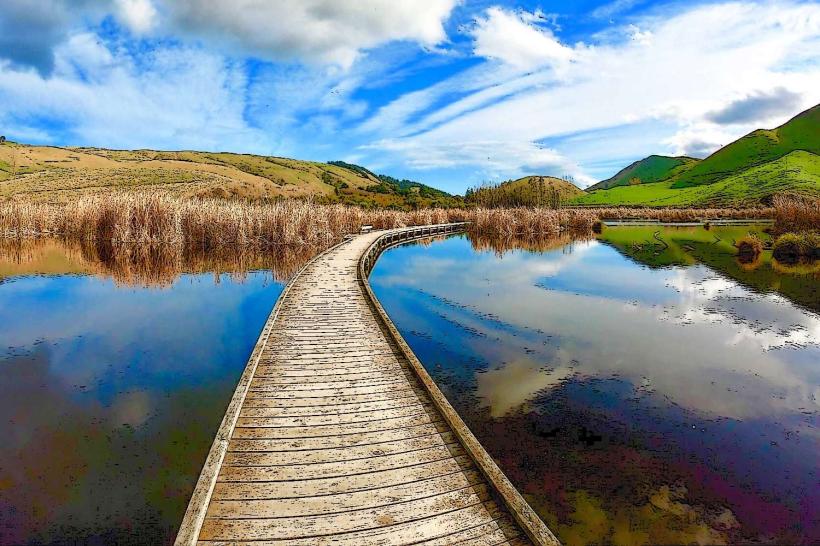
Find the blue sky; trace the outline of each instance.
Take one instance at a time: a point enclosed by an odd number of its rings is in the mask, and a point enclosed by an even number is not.
[[[703,156],[755,128],[775,126],[820,101],[820,3],[792,1],[660,2],[645,0],[520,2],[453,0],[233,0],[4,0],[0,16],[0,133],[20,142],[124,148],[223,150],[321,160],[340,159],[360,163],[378,172],[417,179],[455,193],[480,182],[537,173],[571,177],[581,187],[609,176],[627,164],[651,153]]]

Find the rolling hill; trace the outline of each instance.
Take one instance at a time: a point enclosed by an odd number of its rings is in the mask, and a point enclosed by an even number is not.
[[[596,183],[587,190],[609,189],[613,187],[659,182],[681,173],[693,167],[699,160],[685,156],[675,157],[651,155],[628,166],[609,179]]]
[[[515,191],[520,189],[529,190],[534,189],[539,182],[544,184],[545,190],[556,190],[563,200],[569,199],[584,194],[582,190],[570,182],[556,177],[532,175],[502,183],[500,187],[508,190]]]
[[[506,206],[530,206],[539,205],[554,206],[558,203],[564,203],[585,193],[571,182],[558,178],[549,176],[531,175],[514,180],[510,180],[494,184],[485,184],[475,188],[468,189],[465,195],[465,202],[489,207]]]
[[[820,104],[806,111],[799,114],[778,128],[771,130],[757,130],[723,147],[685,172],[675,176],[673,187],[680,188],[711,183],[737,173],[742,170],[776,160],[796,150],[802,150],[820,155]]]
[[[653,156],[634,163],[611,178],[588,188],[587,193],[570,201],[574,205],[718,206],[745,206],[767,203],[776,193],[796,193],[820,198],[820,105],[816,105],[773,130],[757,130],[725,146],[703,160],[694,160],[673,166],[673,162],[661,160],[680,159]],[[635,172],[643,173],[646,179],[635,185],[623,184],[623,179],[630,180],[636,178]]]
[[[342,162],[324,163],[255,155],[185,151],[174,152],[145,150],[126,151],[95,148],[68,148],[24,145],[6,141],[0,145],[0,199],[9,198],[54,202],[65,202],[79,196],[116,190],[129,191],[163,191],[180,195],[261,200],[291,197],[312,198],[325,203],[337,202],[370,206],[409,208],[434,205],[451,206],[459,204],[461,199],[419,183],[375,174],[362,167]]]

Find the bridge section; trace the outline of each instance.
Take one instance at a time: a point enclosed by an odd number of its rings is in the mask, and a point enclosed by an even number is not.
[[[462,226],[449,224],[358,235],[315,258],[287,285],[265,326],[229,406],[196,487],[177,538],[176,545],[231,543],[292,545],[323,544],[361,545],[374,544],[558,544],[554,537],[513,488],[434,385],[375,299],[365,276],[383,248],[411,238],[459,230]]]

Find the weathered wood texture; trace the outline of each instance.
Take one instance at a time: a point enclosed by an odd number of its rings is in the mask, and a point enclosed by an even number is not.
[[[516,492],[512,499],[493,471],[481,457],[489,458],[455,414],[437,390],[431,393],[428,375],[420,376],[417,361],[411,362],[406,347],[360,277],[378,256],[372,244],[387,235],[386,245],[411,236],[408,229],[358,235],[312,260],[287,286],[262,333],[222,423],[183,521],[176,544],[264,544],[291,545],[314,544],[508,544],[557,543],[549,532],[525,525],[530,514],[511,513],[528,507]],[[447,232],[458,226],[425,228],[426,233]]]

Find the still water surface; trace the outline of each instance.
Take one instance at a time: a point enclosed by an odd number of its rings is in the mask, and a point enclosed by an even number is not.
[[[713,543],[755,540],[797,543],[820,542],[820,512],[818,411],[820,404],[820,333],[820,279],[815,272],[788,273],[775,271],[768,255],[754,265],[738,263],[730,244],[746,228],[664,229],[656,240],[653,226],[648,233],[608,230],[598,239],[506,250],[462,236],[390,249],[379,260],[370,278],[376,293],[405,338],[477,436],[560,538],[567,544],[616,543]],[[794,297],[790,300],[777,291],[781,286]]]
[[[123,277],[55,243],[43,243],[23,257],[0,259],[0,452],[0,544],[48,543],[105,544],[159,544],[172,542],[210,445],[239,376],[282,286],[267,272],[248,272],[239,276],[209,272],[199,273],[149,274],[148,279],[162,278],[162,283],[124,282]]]
[[[817,419],[820,371],[818,273],[803,266],[783,271],[765,254],[759,262],[741,264],[731,254],[731,229],[664,231],[662,246],[653,236],[657,228],[607,230],[598,241],[550,241],[510,250],[497,243],[460,237],[390,250],[380,259],[372,276],[374,288],[406,338],[472,428],[536,508],[566,543],[716,542],[757,538],[806,543],[818,540]],[[225,262],[212,256],[186,257],[160,252],[113,255],[93,249],[72,249],[47,241],[26,249],[0,252],[0,496],[0,543],[156,544],[172,541],[206,454],[249,353],[287,275],[312,252],[268,258],[241,256]]]

